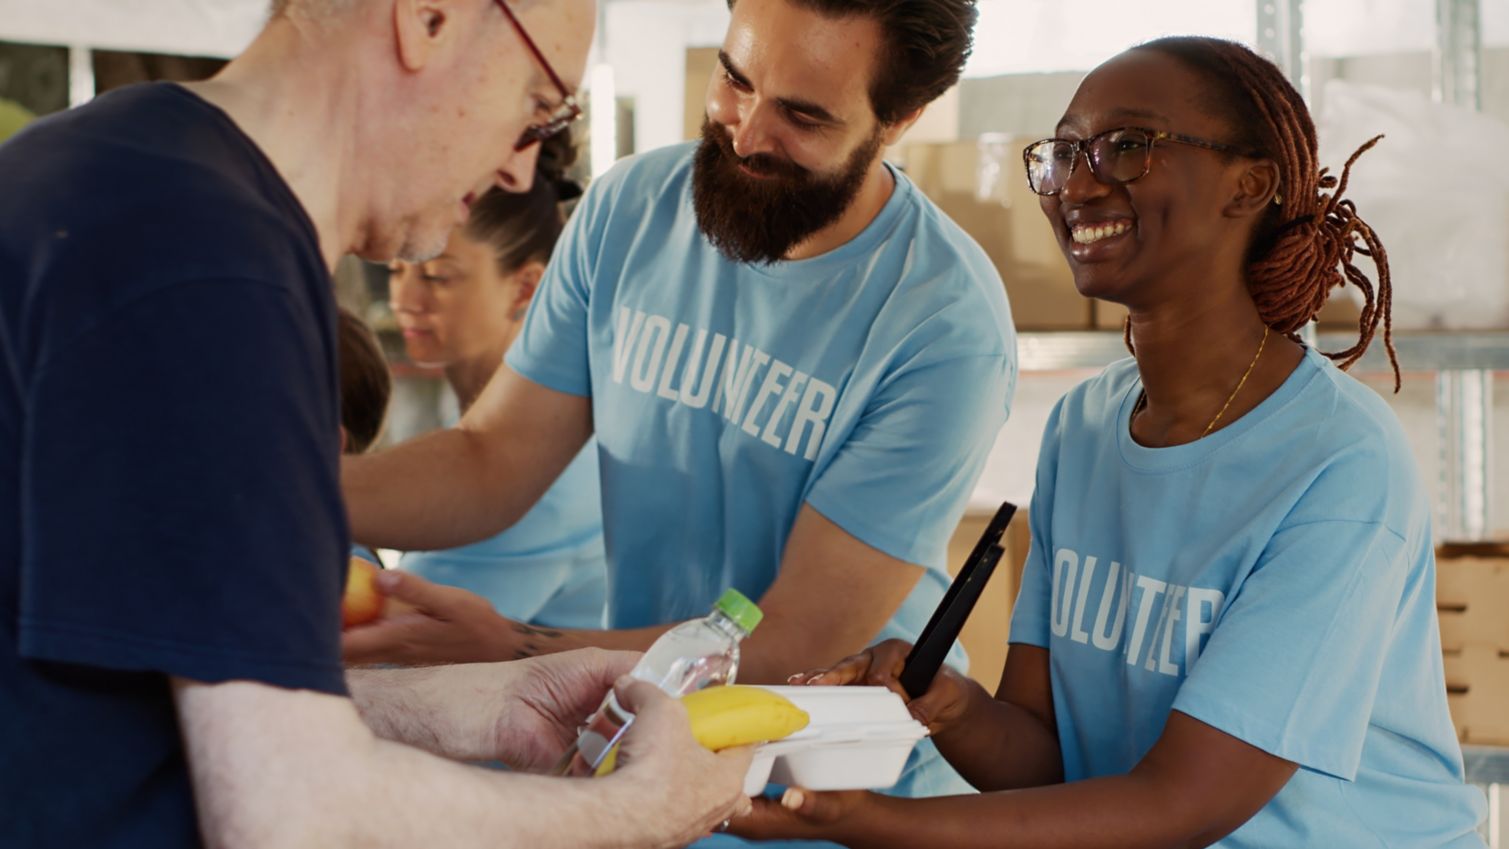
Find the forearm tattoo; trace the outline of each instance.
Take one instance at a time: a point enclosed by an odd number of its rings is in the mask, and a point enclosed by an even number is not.
[[[566,636],[563,631],[537,627],[524,623],[513,623],[513,630],[522,637],[521,643],[516,649],[514,659],[519,660],[563,650],[557,642]]]

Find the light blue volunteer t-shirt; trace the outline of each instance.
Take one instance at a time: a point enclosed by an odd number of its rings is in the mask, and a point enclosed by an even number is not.
[[[804,503],[874,549],[926,568],[917,586],[877,636],[915,639],[946,589],[945,547],[1006,414],[1015,381],[1015,338],[1001,280],[982,250],[894,169],[895,190],[878,216],[854,240],[820,257],[768,266],[735,264],[722,257],[699,231],[690,196],[693,144],[632,157],[595,182],[570,220],[507,362],[524,377],[559,391],[590,397],[599,447],[609,579],[608,625],[630,629],[703,616],[728,586],[759,599],[775,580],[788,535]],[[926,740],[914,753],[896,793],[918,795],[967,789]],[[949,660],[963,668],[964,658],[957,645]],[[705,844],[739,842],[723,834]]]
[[[488,599],[499,613],[514,620],[557,628],[601,628],[604,624],[607,579],[598,476],[598,459],[595,445],[590,441],[529,512],[510,528],[484,541],[446,550],[408,552],[402,558],[400,568],[436,582],[467,589]]]
[[[590,397],[599,447],[605,535],[610,567],[608,625],[616,629],[642,627],[704,615],[728,586],[757,599],[774,581],[788,533],[805,503],[859,539],[895,558],[926,567],[927,573],[881,636],[916,637],[946,587],[945,547],[1005,416],[1015,377],[1015,339],[1001,281],[983,251],[897,172],[893,195],[875,220],[851,242],[818,258],[765,266],[730,263],[699,231],[690,196],[692,143],[631,158],[594,183],[568,224],[508,362],[522,376],[559,391]]]
[[[1242,419],[1192,444],[1156,449],[1140,446],[1130,436],[1129,420],[1142,385],[1133,359],[1115,364],[1062,399],[1047,424],[1031,512],[1032,546],[1011,629],[1011,641],[1049,649],[1053,695],[1067,781],[1126,773],[1150,750],[1174,709],[1301,767],[1270,804],[1218,845],[1222,847],[1482,847],[1474,830],[1485,814],[1483,795],[1463,782],[1462,758],[1447,708],[1434,595],[1435,569],[1428,500],[1401,427],[1383,399],[1311,349],[1282,387]]]

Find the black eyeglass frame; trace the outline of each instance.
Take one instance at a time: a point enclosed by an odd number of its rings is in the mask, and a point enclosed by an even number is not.
[[[1065,185],[1072,176],[1079,160],[1084,157],[1095,179],[1109,185],[1119,185],[1129,183],[1146,176],[1151,170],[1153,147],[1160,142],[1170,142],[1252,158],[1261,158],[1262,154],[1252,150],[1191,136],[1137,126],[1126,126],[1107,130],[1081,140],[1054,138],[1041,139],[1026,146],[1023,150],[1022,156],[1029,187],[1033,192],[1041,196],[1050,197],[1059,194],[1063,187],[1047,192],[1039,190],[1033,183],[1032,171],[1033,157],[1032,151],[1044,145],[1068,144],[1073,152],[1068,173],[1064,178]],[[1142,132],[1147,138],[1145,147],[1143,168],[1137,176],[1125,179],[1115,179],[1102,176],[1090,150],[1095,143],[1108,136],[1129,131]]]
[[[518,33],[521,39],[562,96],[562,102],[544,124],[533,124],[526,128],[513,148],[519,153],[555,135],[580,118],[583,111],[577,99],[551,65],[542,52],[504,0],[495,0]]]

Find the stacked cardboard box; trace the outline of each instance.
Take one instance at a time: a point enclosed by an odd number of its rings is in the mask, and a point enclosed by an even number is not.
[[[1509,744],[1509,557],[1443,557],[1438,560],[1437,601],[1449,704],[1459,736],[1466,743]]]
[[[897,157],[918,187],[985,249],[1005,283],[1016,328],[1020,330],[1086,330],[1092,326],[1092,303],[1076,291],[1071,273],[1054,234],[1039,205],[1039,199],[1027,185],[1019,151],[1033,139],[992,136],[973,141],[911,143],[901,145]]]

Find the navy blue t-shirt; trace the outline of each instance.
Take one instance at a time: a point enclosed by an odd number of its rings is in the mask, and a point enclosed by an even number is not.
[[[0,148],[0,833],[0,844],[33,847],[174,847],[199,845],[190,781],[170,692],[169,675],[211,683],[237,679],[343,695],[338,614],[349,536],[338,484],[339,421],[333,293],[311,221],[271,163],[225,114],[177,85],[155,84],[123,89],[33,125]]]

